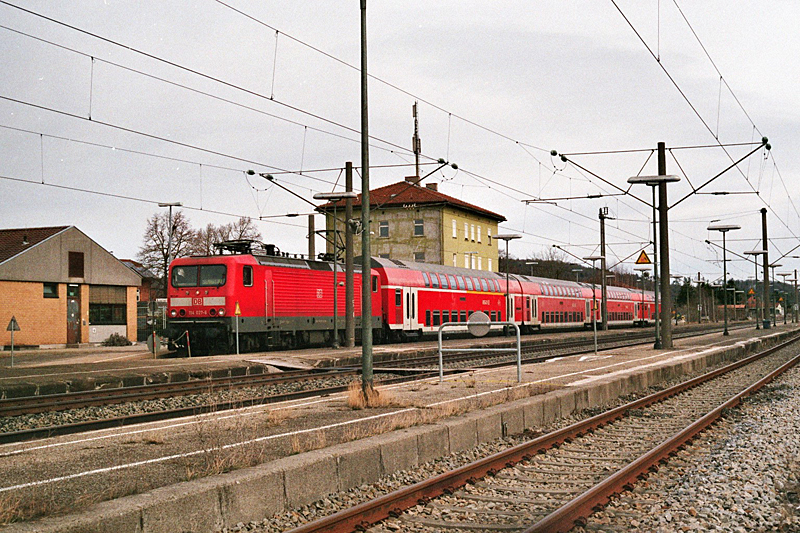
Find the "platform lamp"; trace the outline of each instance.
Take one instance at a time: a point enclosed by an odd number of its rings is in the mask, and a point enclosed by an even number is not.
[[[583,271],[582,269],[578,268],[577,269],[573,269],[570,271],[576,274],[576,283],[580,282],[579,281],[579,276]]]
[[[539,262],[537,261],[526,261],[525,263],[526,265],[530,265],[531,269],[531,276],[533,276],[534,268],[533,268],[534,266],[539,264]]]
[[[597,320],[596,311],[597,303],[595,288],[594,276],[592,276],[592,319],[594,339],[594,354],[597,355]],[[593,269],[596,270],[596,261],[602,261],[606,258],[601,255],[594,255],[590,256],[587,256],[582,259],[592,262]]]
[[[774,287],[775,273],[775,269],[784,266],[781,264],[776,262],[768,265],[772,270],[773,287],[771,301],[772,299],[772,307],[771,311],[772,317],[773,327],[777,326],[776,304],[775,297],[775,293],[776,289]]]
[[[510,278],[509,273],[510,262],[509,249],[509,240],[520,239],[522,235],[516,234],[497,234],[490,236],[494,239],[499,240],[504,240],[506,244],[506,295],[505,293],[506,301],[506,321],[510,321],[511,312],[512,308],[509,296],[509,282]],[[508,330],[506,327],[506,331],[508,334]]]
[[[711,222],[707,228],[708,231],[718,231],[722,233],[723,239],[723,286],[727,288],[727,267],[726,244],[726,233],[729,231],[741,229],[741,225],[731,224],[725,224],[717,222]],[[724,328],[723,335],[725,336],[729,335],[728,327],[727,306],[727,290],[724,290],[723,294],[724,298]]]
[[[783,278],[784,287],[785,286],[787,281],[787,277],[792,275],[792,273],[790,272],[780,272],[776,274],[780,276]],[[784,307],[784,325],[788,324],[787,323],[787,314],[788,298],[786,298],[786,304]],[[784,293],[787,294],[789,293]]]
[[[755,291],[755,286],[757,286],[758,278],[758,261],[757,257],[767,254],[767,251],[763,250],[754,250],[750,251],[745,251],[743,254],[753,256],[753,259],[755,267],[755,278],[754,293]],[[762,313],[759,313],[759,310],[757,294],[753,294],[756,302],[756,329],[761,329],[761,325],[760,323],[764,318],[764,310],[766,307],[766,302],[763,302],[763,305],[761,309]]]
[[[357,193],[351,191],[349,192],[341,192],[319,193],[312,195],[315,200],[325,200],[333,203],[333,305],[333,336],[331,348],[339,349],[338,328],[338,311],[337,307],[338,301],[338,268],[337,219],[337,203],[342,200],[350,199],[354,199],[358,197]]]

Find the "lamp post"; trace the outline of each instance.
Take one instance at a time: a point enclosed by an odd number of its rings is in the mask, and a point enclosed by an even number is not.
[[[722,233],[723,239],[723,286],[725,289],[723,294],[724,298],[724,328],[723,335],[725,336],[729,335],[728,328],[727,305],[727,269],[726,246],[726,233],[729,231],[741,229],[741,226],[733,224],[724,224],[716,222],[712,222],[706,229],[710,231],[718,231]]]
[[[509,271],[510,260],[509,251],[509,240],[520,239],[522,235],[516,234],[498,234],[492,236],[493,239],[500,240],[504,240],[506,244],[506,317],[506,321],[511,321],[511,314],[512,308],[509,296],[509,278],[510,280]],[[508,328],[506,328],[506,332],[508,333]]]
[[[158,207],[169,207],[168,235],[167,252],[165,272],[164,278],[165,282],[164,290],[166,291],[168,281],[167,276],[172,258],[171,256],[172,252],[171,244],[173,232],[172,221],[172,207],[182,207],[182,202],[174,202],[170,203],[158,203]]]
[[[649,266],[638,266],[633,268],[641,273],[641,285],[642,287],[641,292],[642,300],[640,305],[641,311],[641,322],[643,326],[645,322],[645,298],[644,294],[645,290],[645,278],[649,271]]]
[[[597,302],[596,298],[594,276],[592,276],[592,319],[594,339],[594,354],[597,355],[597,316],[596,309],[597,307],[596,302]],[[601,255],[585,256],[583,260],[592,261],[593,269],[596,269],[596,261],[604,261],[605,257]]]
[[[781,273],[776,274],[780,276],[783,278],[784,287],[785,286],[787,281],[787,277],[792,275],[792,273],[790,272],[785,272]],[[786,325],[787,324],[788,298],[785,299],[784,312],[784,325]],[[784,293],[787,294],[789,293]]]
[[[578,268],[579,269],[572,269],[571,271],[576,274],[576,283],[580,282],[579,281],[579,276],[581,272],[582,274],[582,269]]]
[[[766,302],[764,302],[760,314],[759,311],[757,293],[755,293],[755,286],[757,286],[758,278],[758,256],[766,255],[768,251],[762,250],[754,250],[750,251],[745,251],[743,254],[753,256],[753,259],[755,267],[755,273],[754,296],[756,303],[756,330],[761,328],[760,320],[761,322],[764,318],[763,310],[766,306]]]
[[[332,240],[333,244],[333,337],[331,347],[335,349],[339,348],[338,327],[338,256],[337,229],[337,203],[344,199],[352,199],[357,198],[356,192],[332,192],[330,193],[320,193],[314,194],[313,198],[317,200],[325,200],[333,203],[333,236]],[[362,272],[362,276],[366,274],[369,278],[369,272],[368,267],[364,266],[362,268],[366,273]]]
[[[525,265],[530,265],[531,267],[531,276],[533,276],[534,270],[533,268],[534,266],[539,264],[539,262],[537,261],[526,261]]]
[[[795,277],[787,280],[788,281],[794,284],[794,297],[795,295],[793,306],[793,322],[797,325],[797,309],[798,305],[797,296],[797,282],[798,280],[796,274],[796,269],[795,272]]]
[[[664,286],[662,292],[667,292],[669,285],[669,259],[667,203],[667,183],[681,181],[679,176],[666,174],[666,160],[664,143],[658,142],[658,160],[659,174],[655,176],[637,176],[628,178],[628,183],[635,184],[644,184],[652,187],[653,195],[653,232],[654,252],[653,261],[655,288],[656,318],[656,340],[653,348],[672,348],[671,326],[670,322],[671,300],[662,298],[659,314],[659,282],[657,257],[655,251],[659,250],[662,262],[661,269],[661,282]],[[661,242],[659,248],[656,227],[656,186],[659,190],[659,215]]]
[[[772,270],[773,289],[772,294],[772,307],[771,311],[772,315],[772,323],[773,327],[777,327],[777,320],[776,309],[774,281],[775,279],[775,269],[784,265],[777,263],[773,263],[768,265]]]

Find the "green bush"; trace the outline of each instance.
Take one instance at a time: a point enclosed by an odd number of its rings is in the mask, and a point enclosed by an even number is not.
[[[105,340],[101,344],[104,346],[127,346],[132,345],[132,342],[128,340],[125,336],[115,333],[113,333]]]

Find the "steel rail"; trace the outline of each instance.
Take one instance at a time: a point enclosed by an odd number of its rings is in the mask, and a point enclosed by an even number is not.
[[[799,336],[754,355],[685,382],[563,428],[445,473],[344,510],[292,529],[289,533],[339,533],[365,530],[372,525],[392,516],[396,517],[406,509],[429,501],[443,494],[451,494],[466,483],[472,483],[481,478],[496,473],[521,461],[530,459],[536,454],[574,439],[625,416],[628,411],[656,403],[769,355],[798,341],[800,336]],[[548,529],[540,529],[536,531],[556,531]],[[688,432],[693,436],[696,432],[692,430]],[[575,518],[570,516],[574,523]]]

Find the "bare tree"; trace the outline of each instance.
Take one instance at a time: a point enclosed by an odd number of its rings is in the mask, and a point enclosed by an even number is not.
[[[169,213],[163,212],[153,215],[148,221],[142,244],[136,258],[147,268],[153,271],[162,273],[162,280],[167,280],[169,253],[167,249],[169,240]],[[181,211],[173,212],[172,221],[172,233],[171,254],[173,258],[182,257],[193,253],[195,245],[196,233],[191,227],[188,220]],[[162,291],[166,284],[162,282]]]
[[[254,240],[258,241],[262,239],[261,234],[257,230],[252,219],[247,217],[241,217],[236,222],[227,224],[220,225],[208,224],[205,228],[198,230],[195,234],[193,253],[197,255],[211,255],[215,253],[214,244],[228,240]]]

